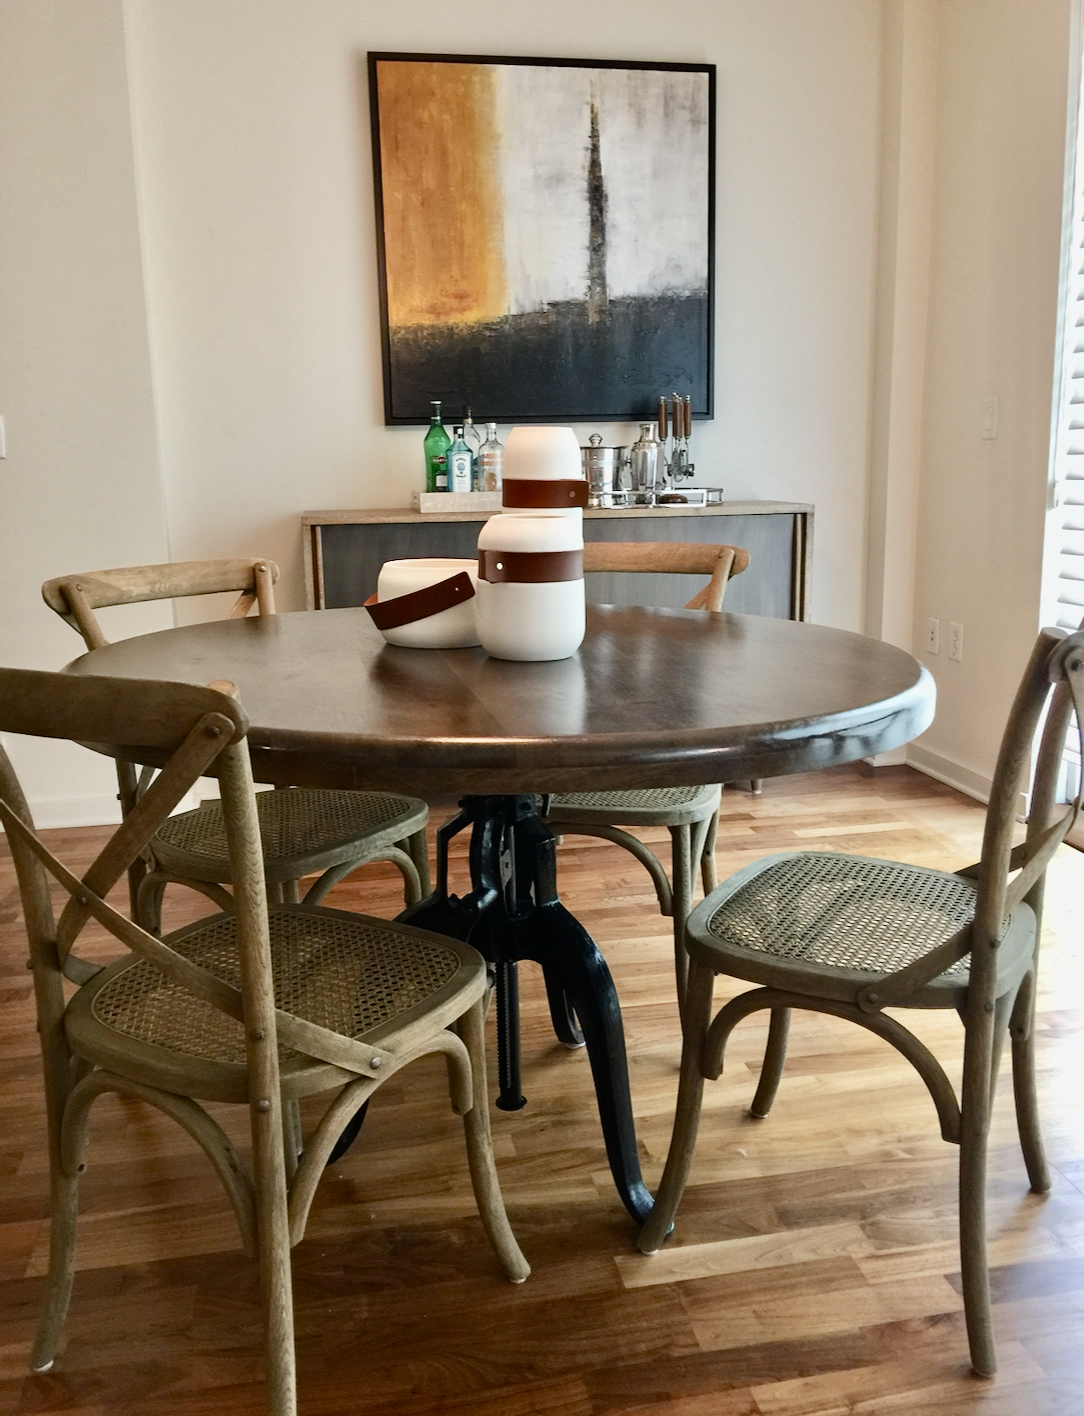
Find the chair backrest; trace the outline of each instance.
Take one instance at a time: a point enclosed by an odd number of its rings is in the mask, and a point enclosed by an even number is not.
[[[116,746],[129,755],[161,762],[161,770],[81,878],[65,868],[36,836],[24,794],[8,757],[0,745],[0,816],[15,863],[27,928],[47,1075],[56,1080],[62,1096],[73,1081],[62,1023],[65,1001],[62,982],[87,983],[101,968],[73,953],[73,945],[90,918],[182,988],[244,1024],[253,1105],[261,1111],[264,1099],[279,1096],[277,1040],[300,1054],[372,1076],[379,1050],[275,1007],[272,977],[267,898],[255,794],[246,737],[248,722],[233,684],[193,685],[0,668],[0,731]],[[105,897],[172,811],[211,765],[219,780],[229,855],[241,986],[190,959],[113,908]],[[54,917],[47,874],[59,881],[70,897],[58,918]]]
[[[688,574],[704,574],[711,577],[709,584],[688,602],[685,608],[721,611],[728,581],[748,567],[749,555],[743,548],[722,544],[667,542],[618,542],[590,541],[584,545],[584,572],[648,572]]]
[[[105,895],[196,780],[227,748],[241,746],[248,722],[228,683],[206,688],[191,685],[71,675],[34,670],[0,669],[0,731],[42,737],[123,745],[165,762],[161,772],[79,883],[56,873],[43,847],[34,843],[32,818],[10,760],[0,746],[0,814],[13,855],[24,903],[37,901],[26,914],[34,965],[64,967],[76,938]],[[54,931],[45,870],[55,874],[72,895]],[[122,920],[119,935],[112,918],[100,922],[132,948],[129,923]]]
[[[273,586],[279,578],[279,567],[268,558],[196,561],[112,569],[58,577],[45,582],[41,592],[46,603],[82,635],[90,650],[108,643],[93,610],[116,605],[234,591],[241,592],[227,618],[243,618],[256,603],[260,614],[275,613]]]
[[[179,984],[252,1026],[275,1028],[262,858],[247,744],[247,719],[229,683],[207,687],[151,681],[102,678],[0,668],[0,731],[50,738],[124,745],[164,761],[161,772],[81,878],[66,869],[37,838],[24,794],[6,752],[0,746],[0,817],[17,872],[30,950],[50,1104],[65,1096],[74,1080],[63,1031],[64,979],[82,985],[99,972],[100,966],[79,957],[72,946],[92,917],[125,946],[147,959]],[[220,773],[242,940],[242,993],[223,985],[112,908],[104,898],[160,825],[211,764]],[[52,875],[70,896],[57,918],[54,913],[47,876]],[[256,980],[250,997],[241,998],[247,980]]]
[[[1022,899],[1039,907],[1047,864],[1080,813],[1082,784],[1073,803],[1058,805],[1056,797],[1067,733],[1075,710],[1084,725],[1084,631],[1041,630],[1011,708],[994,774],[979,871],[979,896],[974,929],[985,942],[996,941],[1008,912]],[[1012,842],[1021,792],[1025,791],[1033,760],[1035,767],[1025,841],[1014,849]],[[1036,753],[1035,737],[1041,723],[1042,733]]]
[[[872,1009],[895,1005],[970,953],[969,1005],[982,1010],[993,1006],[997,971],[997,946],[1009,914],[1021,901],[1030,905],[1041,922],[1045,869],[1081,810],[1084,781],[1072,804],[1057,804],[1056,797],[1065,740],[1074,712],[1084,725],[1084,630],[1069,634],[1059,629],[1041,630],[1016,693],[1002,739],[988,806],[981,860],[958,874],[978,880],[974,921],[926,955],[859,993],[859,1006]],[[1014,847],[1018,808],[1034,760],[1035,772],[1024,842]],[[1042,722],[1042,735],[1035,753],[1035,738]]]

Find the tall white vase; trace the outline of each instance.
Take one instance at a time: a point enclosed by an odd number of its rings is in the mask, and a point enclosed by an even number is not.
[[[582,523],[582,508],[586,506],[588,487],[583,475],[581,451],[575,432],[571,427],[543,426],[516,426],[511,429],[505,445],[502,502],[505,513],[524,514],[562,514]]]
[[[557,512],[541,514],[499,514],[490,518],[479,533],[476,624],[480,642],[492,657],[522,661],[560,660],[576,652],[585,633],[585,602],[582,560],[582,520]]]

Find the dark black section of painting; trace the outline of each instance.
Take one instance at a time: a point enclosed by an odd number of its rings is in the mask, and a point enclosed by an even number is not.
[[[555,304],[543,311],[507,316],[483,324],[419,326],[389,331],[393,422],[427,423],[432,398],[443,399],[447,421],[469,402],[475,421],[635,421],[654,417],[658,398],[674,391],[691,395],[694,415],[711,416],[708,362],[710,304],[706,295],[618,298],[592,310],[591,301]]]

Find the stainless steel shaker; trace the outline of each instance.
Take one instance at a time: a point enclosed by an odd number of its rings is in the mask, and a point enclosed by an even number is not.
[[[661,446],[656,436],[654,423],[645,423],[641,425],[641,436],[632,446],[630,456],[631,490],[634,501],[643,504],[651,504],[657,490],[663,479],[664,469],[661,462]]]

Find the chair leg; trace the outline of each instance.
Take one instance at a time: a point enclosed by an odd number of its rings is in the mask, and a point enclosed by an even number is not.
[[[515,1283],[523,1282],[530,1273],[530,1267],[520,1249],[508,1221],[500,1189],[492,1147],[486,1077],[484,1025],[485,999],[479,999],[455,1026],[467,1049],[470,1061],[472,1106],[463,1116],[469,1168],[479,1212],[489,1240],[508,1278]]]
[[[704,841],[700,862],[703,890],[705,897],[717,887],[718,879],[715,854],[719,814],[718,807],[710,819]]]
[[[412,860],[418,873],[419,887],[419,899],[427,898],[431,892],[430,871],[426,829],[424,827],[405,840],[404,848]],[[408,904],[415,902],[407,899]]]
[[[68,1309],[73,1283],[78,1210],[78,1188],[79,1174],[65,1174],[59,1164],[54,1161],[51,1179],[49,1267],[45,1301],[31,1355],[31,1370],[40,1373],[50,1369],[55,1358]]]
[[[775,1098],[782,1075],[786,1058],[790,1021],[790,1008],[774,1008],[770,1010],[769,1032],[758,1085],[750,1110],[750,1115],[759,1119],[767,1117]]]
[[[276,1097],[267,1112],[255,1113],[252,1129],[257,1221],[257,1244],[264,1311],[267,1378],[267,1402],[270,1416],[296,1416],[296,1366],[294,1346],[290,1250],[281,1105]]]
[[[1022,981],[1011,1015],[1009,1027],[1011,1040],[1013,1084],[1019,1137],[1032,1191],[1046,1194],[1051,1189],[1051,1179],[1045,1155],[1041,1131],[1036,1084],[1034,1030],[1035,975],[1033,970]]]
[[[672,843],[672,884],[674,957],[679,1011],[683,1016],[687,994],[688,958],[685,946],[685,925],[692,907],[693,872],[692,849],[693,828],[687,825],[669,827]]]
[[[375,856],[349,860],[329,868],[315,880],[303,897],[303,903],[310,905],[320,904],[331,889],[361,865],[379,861],[388,861],[395,865],[404,878],[404,893],[408,904],[415,903],[422,898],[415,861],[405,851],[393,845],[383,849]]]
[[[299,881],[297,879],[287,880],[282,882],[282,903],[287,904],[296,904],[300,902],[300,898]]]
[[[992,1013],[977,1015],[968,1009],[961,1097],[959,1206],[961,1272],[965,1314],[972,1366],[977,1376],[993,1376],[997,1370],[986,1243],[986,1195],[987,1141],[1000,1046],[1007,1028],[1010,997],[999,999]]]
[[[714,975],[707,966],[694,959],[690,963],[686,1009],[683,1021],[683,1045],[678,1095],[672,1137],[663,1176],[654,1206],[637,1239],[638,1248],[645,1254],[655,1253],[669,1233],[688,1178],[697,1137],[704,1081],[702,1054],[709,1023]]]
[[[138,802],[139,788],[137,773],[134,764],[118,760],[117,765],[118,789],[118,798],[121,808],[122,819],[126,819]],[[147,861],[140,855],[128,866],[129,900],[132,919],[137,919],[137,900],[140,883],[147,872]]]
[[[149,932],[157,936],[161,934],[161,915],[166,879],[157,872],[145,872],[137,887],[133,916],[136,922]]]
[[[629,831],[619,827],[563,821],[555,811],[554,816],[546,818],[546,824],[558,843],[567,835],[584,835],[609,841],[625,849],[641,863],[650,875],[658,898],[660,911],[665,916],[672,915],[674,907],[670,882],[664,867],[649,847]]]
[[[282,1104],[283,1116],[283,1131],[284,1157],[287,1185],[292,1181],[298,1167],[298,1162],[304,1148],[304,1141],[301,1123],[299,1102],[295,1099],[284,1099]]]

